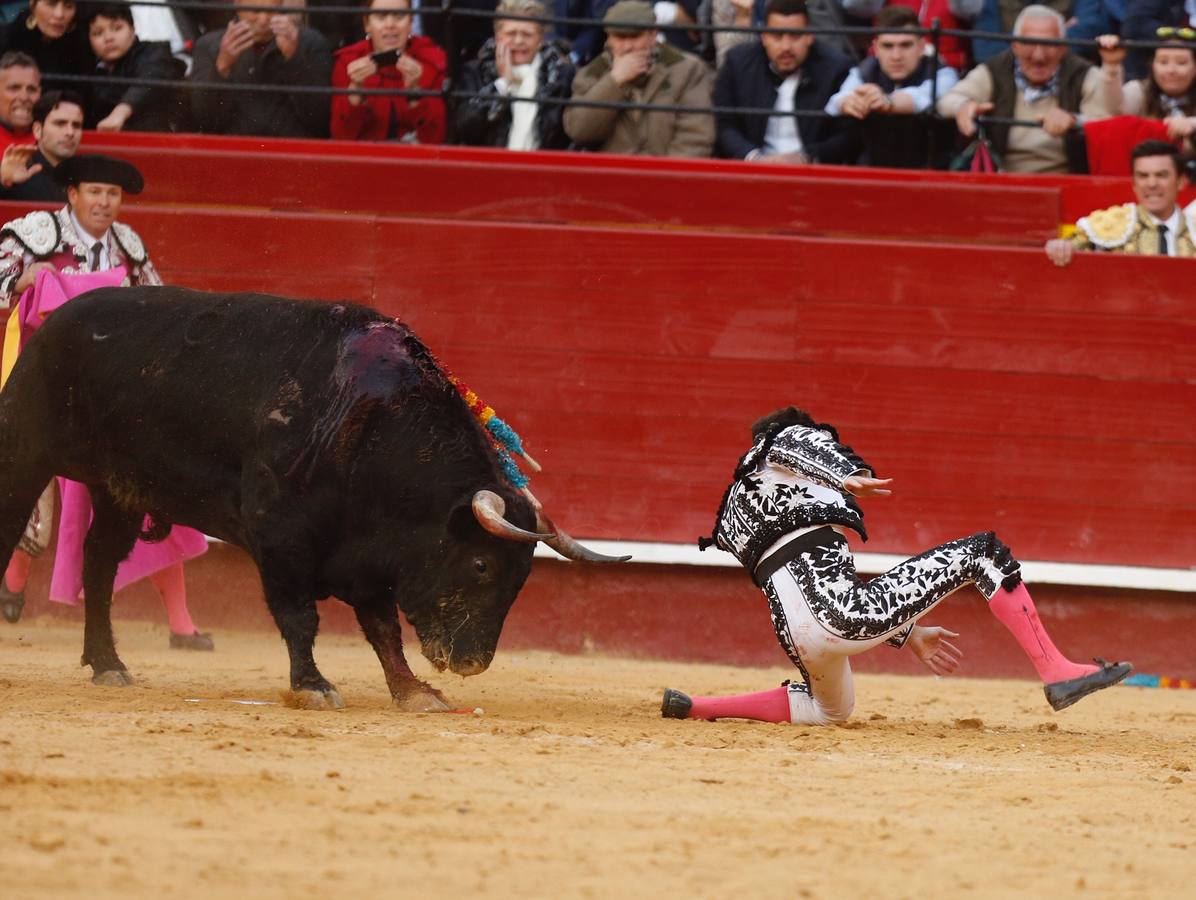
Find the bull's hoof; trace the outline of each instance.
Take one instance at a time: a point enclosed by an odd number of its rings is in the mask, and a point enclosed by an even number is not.
[[[345,703],[335,688],[329,688],[323,691],[311,689],[293,690],[290,695],[287,705],[300,709],[315,710],[339,710],[345,708]]]
[[[404,712],[442,712],[449,711],[452,707],[439,692],[429,688],[420,690],[393,697],[394,706]]]
[[[133,679],[127,670],[119,669],[114,669],[95,673],[92,678],[93,684],[109,687],[125,687],[133,684]]]

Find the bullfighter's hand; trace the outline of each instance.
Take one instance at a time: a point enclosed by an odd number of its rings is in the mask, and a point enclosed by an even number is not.
[[[1041,118],[1043,130],[1050,136],[1058,138],[1067,133],[1076,123],[1076,117],[1070,113],[1060,109],[1053,109]]]
[[[292,59],[298,50],[299,42],[299,28],[293,16],[280,14],[272,16],[270,20],[270,27],[279,50],[287,61]]]
[[[221,39],[216,61],[216,69],[221,77],[227,78],[233,66],[243,53],[254,44],[254,33],[252,27],[238,19],[230,23]]]
[[[25,270],[14,286],[14,290],[18,295],[28,288],[33,285],[38,272],[42,270],[55,270],[54,264],[44,261],[33,263],[30,267]]]
[[[921,661],[935,674],[943,676],[950,675],[957,670],[962,658],[962,652],[945,638],[955,638],[959,635],[941,627],[932,627],[914,626],[910,634],[907,644]]]
[[[1044,247],[1046,254],[1050,260],[1060,267],[1064,267],[1068,265],[1072,262],[1075,250],[1075,246],[1070,241],[1063,239],[1052,239],[1047,242]]]
[[[893,479],[880,479],[857,475],[853,475],[846,478],[843,483],[844,488],[856,497],[879,496],[886,496],[891,495],[892,491],[887,489],[887,485],[891,484]]]
[[[975,135],[977,128],[975,119],[979,116],[992,111],[994,107],[992,103],[986,102],[966,101],[958,110],[955,117],[958,129],[963,136],[970,137]]]
[[[25,183],[44,168],[41,164],[29,165],[31,158],[37,151],[37,146],[33,144],[17,145],[8,145],[0,159],[0,183],[6,188],[10,188],[15,185]]]
[[[1097,36],[1098,50],[1103,66],[1119,66],[1124,61],[1127,51],[1121,44],[1119,35],[1111,34]]]
[[[628,52],[614,59],[611,69],[611,78],[620,86],[624,86],[648,72],[652,65],[652,49],[645,49]]]

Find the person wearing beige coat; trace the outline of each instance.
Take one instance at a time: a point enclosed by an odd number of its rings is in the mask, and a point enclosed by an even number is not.
[[[625,0],[612,6],[605,18],[607,37],[606,50],[574,76],[572,95],[575,100],[638,103],[663,106],[710,107],[714,73],[700,58],[659,42],[651,6],[634,0]],[[564,129],[572,141],[581,148],[635,155],[711,157],[715,138],[714,116],[708,112],[655,111],[569,106],[564,115]]]

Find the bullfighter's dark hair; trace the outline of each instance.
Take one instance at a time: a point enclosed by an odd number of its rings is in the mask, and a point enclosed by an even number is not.
[[[50,91],[42,95],[34,106],[32,114],[34,123],[44,124],[46,119],[55,108],[64,102],[78,106],[81,111],[86,111],[85,101],[81,94],[68,89]]]
[[[1174,145],[1168,142],[1160,140],[1147,140],[1141,142],[1134,147],[1131,153],[1131,169],[1134,162],[1140,159],[1151,157],[1165,156],[1171,158],[1177,173],[1181,175],[1185,174],[1185,168],[1182,156],[1178,148]]]
[[[809,21],[809,13],[806,0],[768,0],[763,11],[765,24],[770,15],[776,14],[781,16],[804,15]]]
[[[837,442],[839,439],[837,430],[829,424],[816,422],[808,412],[792,405],[773,412],[756,420],[751,426],[752,440],[757,441],[771,430],[774,434],[784,429],[795,426],[803,426],[828,432]]]

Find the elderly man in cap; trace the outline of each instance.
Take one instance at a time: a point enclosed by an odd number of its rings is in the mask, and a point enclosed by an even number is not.
[[[129,162],[102,155],[76,155],[57,164],[52,175],[66,189],[67,205],[56,211],[36,211],[0,226],[0,308],[14,308],[22,293],[36,282],[38,272],[45,269],[76,275],[121,268],[125,269],[124,285],[158,285],[162,283],[138,234],[117,220],[125,193],[138,194],[144,185],[141,173]],[[206,552],[206,540],[197,531],[176,527],[165,540],[143,553],[140,541],[117,575],[116,588],[148,576],[159,592],[170,622],[170,647],[180,649],[213,650],[211,635],[197,631],[187,608],[182,562]],[[50,599],[64,603],[77,604],[81,586],[82,545],[91,515],[85,486],[60,479],[63,501]],[[11,623],[19,620],[24,603],[24,589],[31,563],[31,555],[18,548],[0,580],[0,613]]]
[[[636,0],[622,0],[610,8],[603,19],[607,35],[605,51],[578,72],[573,81],[573,100],[626,102],[665,106],[710,107],[713,81],[711,70],[696,56],[659,42],[655,15],[650,4]],[[647,112],[641,110],[570,106],[564,116],[564,129],[574,143],[588,149],[636,155],[709,157],[713,148],[715,129],[711,113],[666,110]]]

